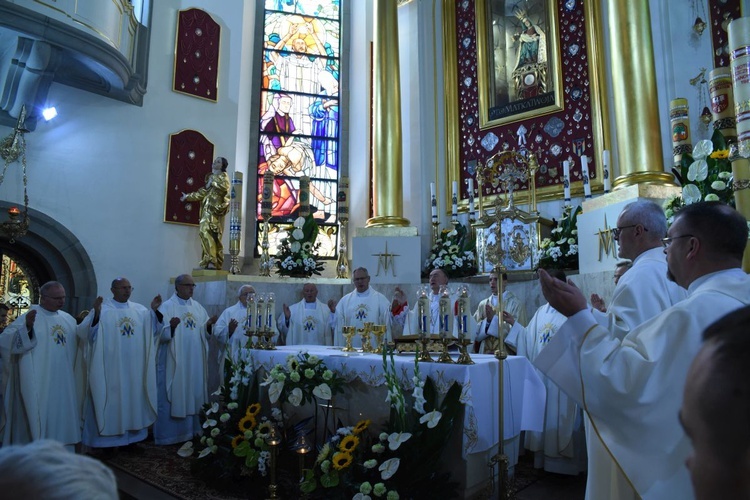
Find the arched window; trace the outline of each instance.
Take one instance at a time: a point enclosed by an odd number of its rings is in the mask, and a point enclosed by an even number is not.
[[[320,228],[318,239],[320,243],[319,256],[335,257],[337,253],[338,222],[336,198],[340,160],[339,84],[340,80],[341,0],[265,0],[261,91],[258,139],[258,193],[262,192],[263,174],[269,169],[275,174],[269,235],[270,253],[274,255],[289,226],[298,217],[299,177],[310,176],[310,207]],[[259,198],[256,225],[256,253],[260,252],[262,223]]]

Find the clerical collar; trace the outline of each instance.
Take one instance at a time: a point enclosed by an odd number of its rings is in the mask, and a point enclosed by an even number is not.
[[[180,298],[175,292],[174,298],[175,297],[180,305],[189,305],[191,304],[190,299],[191,298],[185,299]]]
[[[113,299],[111,299],[110,303],[116,308],[128,308],[129,306],[129,301],[127,301],[123,303],[117,301]]]
[[[361,293],[355,290],[357,296],[360,297],[366,297],[370,295],[370,291],[371,289],[369,286],[368,289],[364,292]]]

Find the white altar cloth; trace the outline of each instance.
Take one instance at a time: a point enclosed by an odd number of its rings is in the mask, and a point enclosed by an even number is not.
[[[498,388],[499,383],[498,374],[499,362],[491,355],[472,355],[475,365],[460,365],[433,363],[419,363],[420,375],[432,378],[439,394],[444,395],[454,381],[462,386],[461,401],[465,406],[462,434],[462,457],[487,451],[498,444],[499,427]],[[517,437],[522,430],[543,431],[546,389],[536,371],[525,357],[509,356],[504,362],[504,442]],[[280,346],[274,351],[252,350],[252,358],[256,369],[263,367],[269,371],[275,364],[284,364],[288,355],[306,351],[323,359],[328,368],[336,372],[349,383],[357,379],[371,387],[385,386],[385,380],[381,355],[374,354],[344,353],[339,349],[323,346]],[[404,389],[409,391],[413,388],[414,354],[395,355],[396,370],[401,376]],[[511,466],[515,464],[516,452],[512,453]],[[383,401],[382,406],[386,408],[387,403]],[[458,354],[453,354],[454,361]]]

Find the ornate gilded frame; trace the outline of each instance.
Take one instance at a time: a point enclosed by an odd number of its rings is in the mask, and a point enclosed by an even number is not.
[[[606,97],[606,89],[603,29],[599,3],[595,0],[576,0],[572,3],[582,6],[585,14],[586,59],[588,63],[588,81],[586,85],[590,94],[591,143],[586,153],[593,162],[589,162],[589,169],[597,173],[590,183],[594,193],[603,191],[603,172],[601,152],[610,147],[610,123],[604,118],[608,116],[608,103]],[[466,125],[462,120],[462,111],[468,107],[462,100],[459,108],[460,94],[465,81],[459,81],[458,56],[458,36],[465,37],[457,26],[457,3],[453,0],[443,0],[443,37],[445,60],[445,132],[446,178],[449,184],[455,179],[463,186],[461,172],[472,166],[468,163],[483,162],[497,151],[482,151],[483,157],[464,161],[468,165],[462,165],[462,146],[461,139],[467,135]],[[476,10],[475,40],[470,41],[470,45],[476,45],[476,75],[478,95],[478,103],[467,103],[477,108],[478,132],[482,136],[494,130],[516,128],[534,121],[539,121],[540,116],[566,113],[565,82],[561,83],[563,62],[555,80],[563,98],[561,109],[555,110],[546,108],[514,116],[513,120],[499,125],[482,121],[480,108],[488,105],[481,91],[488,71],[486,62],[488,37],[485,21],[490,0],[471,0]],[[537,184],[537,202],[563,198],[562,165],[554,165],[558,172],[559,183],[551,185]],[[583,187],[580,179],[573,176],[572,196],[583,196]],[[516,192],[516,203],[522,205],[529,202],[528,190],[523,188]],[[561,8],[573,0],[546,0],[552,10]],[[464,211],[468,205],[468,199],[462,186],[459,205]],[[562,29],[555,27],[560,56],[566,48],[560,41]],[[487,195],[488,204],[493,203],[494,196]],[[580,177],[580,164],[576,161],[575,167]],[[562,162],[562,156],[554,162]],[[446,206],[450,206],[450,201],[446,199]],[[466,39],[462,38],[462,44],[466,44]],[[556,25],[560,18],[556,15]]]
[[[549,74],[547,80],[551,86],[544,95],[525,99],[518,98],[512,99],[513,90],[509,89],[500,92],[495,76],[500,65],[509,81],[511,76],[507,66],[502,64],[502,56],[507,61],[512,61],[511,47],[492,50],[492,43],[495,37],[494,31],[495,27],[500,37],[507,39],[509,30],[504,23],[493,23],[499,18],[511,18],[493,11],[493,6],[509,3],[503,0],[491,0],[476,2],[477,49],[480,129],[516,122],[529,118],[547,114],[564,109],[560,48],[559,22],[554,2],[547,0],[539,0],[538,4],[544,4],[543,12],[528,12],[528,16],[540,21],[541,31],[544,35],[543,47],[539,48],[539,53],[546,52],[547,70]],[[509,102],[501,104],[494,101],[501,96],[508,98]],[[493,61],[497,70],[491,71]],[[532,25],[538,26],[535,20]]]

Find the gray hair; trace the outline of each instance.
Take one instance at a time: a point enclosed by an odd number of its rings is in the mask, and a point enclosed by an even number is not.
[[[361,271],[365,273],[365,277],[369,277],[369,273],[367,269],[364,267],[359,267],[355,269],[354,270],[352,273],[352,278],[356,272]]]
[[[251,293],[255,293],[255,289],[252,285],[248,284],[244,284],[246,285],[243,285],[239,288],[237,293],[238,297],[242,295],[244,289],[249,289],[253,292]]]
[[[98,460],[68,451],[60,442],[44,439],[24,445],[5,446],[0,449],[0,488],[3,498],[10,500],[26,500],[34,498],[43,498],[53,500],[64,500],[78,498],[105,500],[118,500],[118,495],[116,478],[111,470]]]
[[[186,278],[190,276],[189,274],[181,274],[175,278],[175,286],[180,285],[182,284],[185,279]]]
[[[638,200],[625,206],[622,213],[627,212],[626,217],[628,224],[640,224],[644,226],[650,234],[650,238],[660,240],[666,236],[667,228],[667,223],[665,214],[663,208],[658,204],[649,200]]]
[[[51,281],[44,283],[40,288],[40,295],[47,295],[47,293],[51,288],[55,288],[59,287],[64,289],[63,285],[59,282],[55,281]]]

